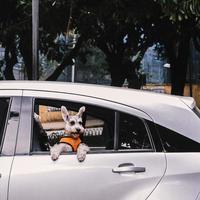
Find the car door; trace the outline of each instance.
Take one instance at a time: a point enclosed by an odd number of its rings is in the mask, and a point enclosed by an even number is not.
[[[22,200],[33,199],[71,199],[80,200],[84,199],[88,200],[101,199],[133,199],[142,200],[146,199],[155,188],[164,174],[166,165],[164,152],[156,152],[154,144],[145,120],[151,120],[149,116],[138,110],[114,103],[82,96],[66,94],[58,94],[50,93],[29,91],[25,91],[22,106],[22,112],[16,150],[16,155],[14,159],[11,176],[9,191],[9,200],[13,200],[18,199]],[[109,123],[113,124],[108,129],[113,131],[113,140],[108,148],[104,148],[98,139],[92,138],[90,153],[89,151],[84,162],[77,162],[76,154],[71,152],[61,155],[57,161],[52,161],[48,152],[32,151],[32,144],[33,132],[32,128],[33,108],[31,105],[35,105],[32,96],[36,96],[39,100],[42,98],[48,102],[71,105],[76,107],[76,104],[86,106],[86,111],[92,115],[88,118],[100,124],[104,121],[104,130],[107,121],[114,121]],[[138,136],[137,130],[131,131],[134,124],[131,120],[138,119],[141,127],[142,124],[141,130],[146,130],[148,142],[143,141],[144,144],[139,144],[125,132],[126,130],[134,135]],[[88,131],[89,135],[102,135],[89,131],[96,130],[95,126]],[[131,147],[133,144],[129,142],[129,138],[135,145],[139,145],[135,149]],[[94,141],[99,144],[95,147]]]
[[[8,198],[8,190],[10,173],[14,154],[16,142],[17,133],[18,129],[19,118],[21,102],[21,96],[20,98],[21,92],[19,91],[14,91],[10,90],[12,91],[1,91],[0,100],[0,199],[3,200],[7,200]],[[18,95],[18,97],[13,97],[10,95]]]

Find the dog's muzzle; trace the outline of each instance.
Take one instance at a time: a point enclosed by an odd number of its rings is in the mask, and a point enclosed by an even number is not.
[[[65,131],[65,134],[69,136],[70,135],[75,138],[81,137],[79,136],[83,133],[79,131],[80,132],[74,132],[68,133],[70,132]]]

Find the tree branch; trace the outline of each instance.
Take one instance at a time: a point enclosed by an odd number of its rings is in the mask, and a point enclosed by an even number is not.
[[[79,50],[83,42],[83,38],[84,37],[80,36],[74,48],[75,49],[72,49],[70,53],[66,53],[60,65],[58,65],[56,69],[55,69],[53,73],[46,78],[44,78],[45,80],[50,81],[56,81],[57,79],[65,68],[73,63],[72,60],[72,58],[76,57]]]

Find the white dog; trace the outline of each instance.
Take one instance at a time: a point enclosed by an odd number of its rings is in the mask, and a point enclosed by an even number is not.
[[[82,143],[81,144],[80,136],[85,131],[82,123],[82,116],[85,111],[85,107],[84,106],[80,108],[78,113],[75,115],[69,115],[69,114],[65,106],[61,106],[61,111],[62,117],[66,124],[65,125],[65,133],[61,138],[58,144],[56,144],[50,149],[51,155],[52,160],[54,161],[58,159],[60,154],[63,152],[67,152],[72,151],[77,152],[77,157],[80,162],[84,161],[87,153],[89,151],[89,147],[86,144]]]

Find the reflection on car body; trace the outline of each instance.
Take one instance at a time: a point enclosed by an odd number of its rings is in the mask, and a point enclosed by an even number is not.
[[[199,111],[193,98],[187,97],[172,96],[136,90],[81,84],[18,81],[14,82],[7,82],[1,81],[0,86],[0,194],[0,200],[62,199],[66,196],[70,199],[85,199],[89,200],[100,199],[121,199],[153,200],[157,199],[168,200],[194,200],[199,198],[200,189],[199,185],[200,179],[200,124]],[[76,113],[82,105],[87,108],[83,116],[83,122],[86,129],[82,139],[90,148],[84,162],[78,162],[75,153],[69,152],[62,154],[58,160],[54,162],[50,158],[50,152],[41,138],[40,132],[34,121],[34,113],[40,114],[42,126],[48,135],[54,133],[61,134],[64,129],[64,124],[60,114],[60,106],[66,106],[70,113]]]

